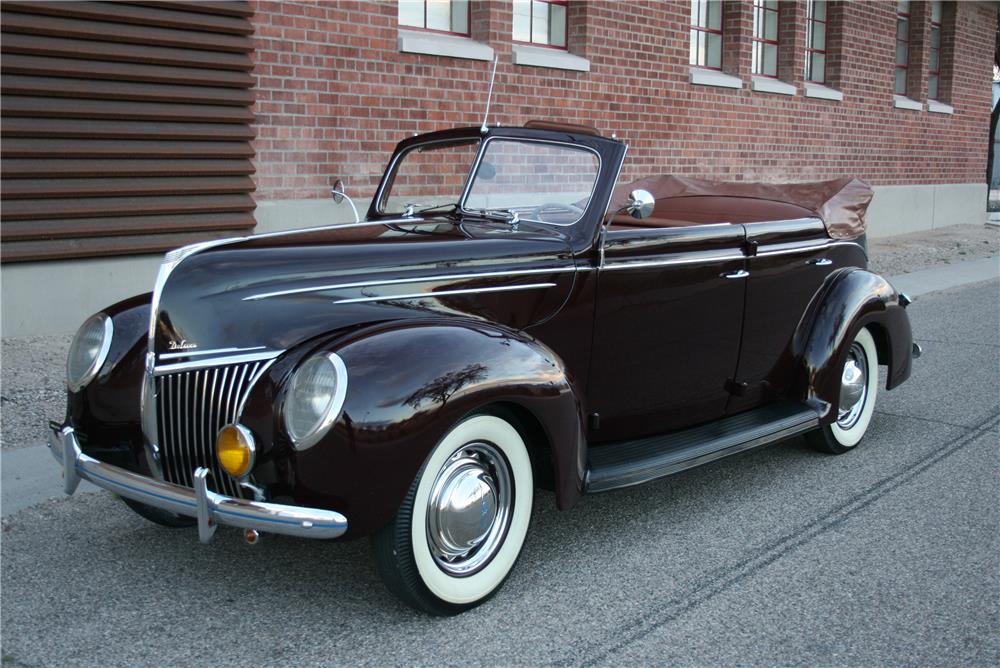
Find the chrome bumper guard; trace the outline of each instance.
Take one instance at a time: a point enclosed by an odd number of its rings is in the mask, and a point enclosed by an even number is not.
[[[320,539],[337,538],[347,531],[347,519],[336,511],[231,498],[208,490],[207,477],[212,474],[207,468],[198,468],[194,474],[194,489],[146,477],[100,461],[82,453],[79,442],[72,427],[52,425],[49,438],[52,455],[62,464],[65,494],[73,494],[82,478],[119,495],[167,511],[196,518],[200,542],[206,543],[210,541],[218,525],[223,524],[265,532]]]

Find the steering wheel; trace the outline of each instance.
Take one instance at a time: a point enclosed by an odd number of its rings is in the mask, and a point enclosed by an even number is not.
[[[538,219],[547,222],[556,222],[548,220],[545,216],[558,216],[568,214],[572,216],[574,221],[584,214],[585,210],[572,204],[549,202],[536,207],[534,214]]]

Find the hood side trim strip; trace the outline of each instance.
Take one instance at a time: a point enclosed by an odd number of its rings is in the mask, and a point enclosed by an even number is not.
[[[253,295],[243,298],[244,302],[294,294],[299,294],[332,290],[383,286],[436,281],[455,280],[469,280],[504,276],[570,273],[578,269],[574,266],[518,270],[455,274],[449,275],[445,274],[376,281],[366,281],[296,288]]]
[[[266,346],[255,346],[253,347],[244,348],[232,347],[197,351],[199,350],[159,353],[159,359],[162,360],[209,355],[220,355],[226,353],[239,353],[264,350]]]
[[[555,287],[555,283],[542,283],[467,289],[448,290],[435,292],[429,292],[356,298],[336,300],[333,304],[343,304],[362,303],[416,299],[432,298],[455,295],[525,290]]]
[[[153,372],[154,376],[159,376],[172,373],[225,365],[259,361],[271,360],[282,354],[285,350],[267,350],[263,352],[233,355],[193,361],[155,366]]]

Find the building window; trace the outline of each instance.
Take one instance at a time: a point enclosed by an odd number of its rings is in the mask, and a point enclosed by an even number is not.
[[[779,12],[777,0],[753,0],[752,74],[777,77],[778,67],[778,18]]]
[[[806,31],[806,49],[805,80],[817,83],[826,83],[826,61],[827,57],[826,44],[827,22],[827,0],[807,0]]]
[[[513,40],[543,46],[565,49],[567,45],[566,39],[567,31],[567,10],[568,0],[513,0]]]
[[[692,0],[691,7],[690,50],[690,64],[713,69],[722,70],[722,0]]]
[[[909,31],[910,13],[909,0],[898,0],[897,6],[896,37],[895,94],[906,96],[907,92],[908,59],[909,53]]]
[[[423,29],[439,32],[469,36],[469,0],[398,0],[398,20],[400,26]]]
[[[928,92],[928,100],[939,100],[939,86],[941,66],[941,42],[942,4],[941,0],[934,0],[931,4],[931,27],[929,61]]]

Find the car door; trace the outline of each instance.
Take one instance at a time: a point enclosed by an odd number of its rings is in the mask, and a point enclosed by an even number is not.
[[[806,308],[828,274],[838,268],[864,260],[856,254],[861,250],[855,244],[832,244],[820,219],[802,219],[785,221],[745,223],[748,247],[754,249],[748,260],[747,292],[742,345],[738,369],[735,376],[737,392],[731,397],[726,413],[735,413],[750,409],[786,393],[791,382],[794,368],[791,352],[792,338]]]
[[[591,368],[587,391],[591,442],[619,440],[668,431],[723,416],[728,395],[726,385],[736,370],[742,327],[746,269],[743,248],[745,233],[742,225],[713,224],[655,228],[613,227],[607,230],[599,263]]]

